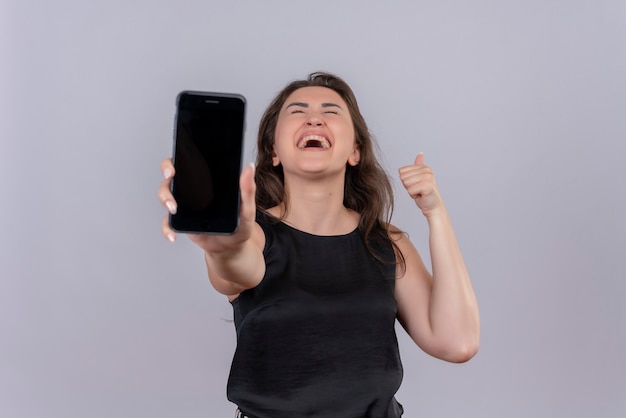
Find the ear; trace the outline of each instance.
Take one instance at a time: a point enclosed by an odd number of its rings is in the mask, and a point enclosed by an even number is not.
[[[355,145],[355,146],[353,150],[348,159],[348,164],[351,166],[357,166],[360,161],[360,149],[358,145]]]
[[[272,164],[275,168],[276,167],[280,165],[280,160],[278,156],[274,150],[272,153]]]

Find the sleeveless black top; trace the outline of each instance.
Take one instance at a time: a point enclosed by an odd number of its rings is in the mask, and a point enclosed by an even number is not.
[[[259,286],[242,292],[232,303],[237,334],[237,347],[232,364],[227,389],[229,400],[239,406],[245,413],[257,418],[290,418],[299,417],[322,418],[395,418],[402,416],[402,406],[393,398],[402,381],[402,369],[394,326],[397,312],[394,296],[395,256],[390,242],[375,249],[377,255],[388,262],[380,262],[367,251],[360,229],[341,236],[317,236],[295,229],[267,214],[257,213],[257,221],[265,232],[266,242],[264,250],[266,273]]]

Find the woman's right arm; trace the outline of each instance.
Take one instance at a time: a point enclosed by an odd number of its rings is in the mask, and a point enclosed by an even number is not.
[[[243,170],[240,177],[241,200],[240,211],[240,224],[238,229],[233,235],[187,234],[191,240],[204,250],[209,278],[212,284],[218,292],[230,296],[236,295],[242,291],[254,287],[259,284],[265,273],[265,263],[262,250],[265,244],[265,237],[261,228],[255,221],[256,212],[255,197],[254,167],[250,165]],[[159,188],[158,197],[169,213],[175,213],[177,208],[175,200],[170,191],[171,180],[174,176],[175,172],[171,159],[167,159],[162,162],[161,167],[164,177]],[[167,214],[162,221],[162,234],[172,242],[175,242],[176,235],[169,225]]]

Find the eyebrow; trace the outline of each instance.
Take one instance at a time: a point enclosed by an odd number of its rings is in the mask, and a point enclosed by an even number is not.
[[[310,104],[303,102],[294,102],[289,104],[286,108],[287,109],[291,107],[299,107],[308,108]],[[325,102],[321,104],[321,108],[326,108],[335,107],[343,110],[342,107],[337,104],[328,102]]]

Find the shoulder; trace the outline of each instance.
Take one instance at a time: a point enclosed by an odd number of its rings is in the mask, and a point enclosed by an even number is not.
[[[405,266],[397,271],[397,278],[402,278],[407,277],[410,279],[421,279],[429,277],[420,255],[418,251],[410,239],[406,232],[392,224],[386,224],[390,239],[401,253],[404,260]]]
[[[390,223],[388,224],[383,224],[386,229],[389,239],[400,253],[404,261],[406,261],[417,253],[416,249],[405,232],[396,226]]]
[[[270,226],[280,222],[280,219],[272,214],[268,211],[257,209],[256,214],[256,223],[260,225],[264,229],[272,227]]]
[[[257,209],[255,223],[255,228],[253,232],[253,239],[259,244],[262,251],[267,247],[268,243],[272,242],[272,238],[275,234],[276,226],[280,224],[280,220],[271,214],[269,212]]]
[[[251,239],[262,252],[266,245],[267,238],[266,233],[264,229],[258,220],[254,224],[254,226]]]

